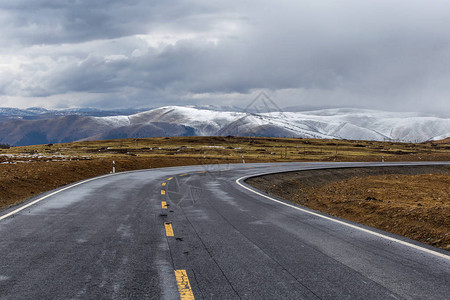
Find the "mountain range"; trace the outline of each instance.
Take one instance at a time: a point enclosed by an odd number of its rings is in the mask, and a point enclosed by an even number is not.
[[[43,108],[37,107],[33,107],[25,109],[12,108],[6,107],[0,107],[0,122],[9,121],[17,119],[31,120],[44,119],[48,119],[63,116],[75,115],[84,116],[99,116],[97,117],[105,116],[128,115],[148,110],[149,109],[134,109],[108,110],[102,110],[94,108],[62,109],[64,110],[50,110]]]
[[[283,137],[367,140],[390,140],[408,142],[419,142],[442,139],[450,136],[450,118],[425,115],[418,113],[389,112],[363,109],[341,108],[325,109],[297,112],[279,112],[274,111],[262,112],[250,112],[234,111],[212,107],[205,108],[174,106],[167,106],[148,110],[135,110],[107,111],[92,109],[84,109],[60,111],[50,111],[39,108],[22,110],[10,108],[0,108],[0,143],[18,146],[25,145],[122,138],[137,138],[171,136],[208,136],[223,135],[246,136]]]

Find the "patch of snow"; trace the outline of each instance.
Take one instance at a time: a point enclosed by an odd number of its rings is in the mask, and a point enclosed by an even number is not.
[[[105,126],[113,128],[118,127],[130,125],[130,120],[129,116],[109,116],[105,117],[90,117],[95,120],[99,123]]]

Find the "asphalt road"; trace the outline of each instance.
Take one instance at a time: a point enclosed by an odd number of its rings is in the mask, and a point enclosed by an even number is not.
[[[0,299],[175,299],[180,297],[187,299],[304,299],[450,299],[450,257],[448,252],[371,228],[340,220],[252,192],[239,178],[256,174],[291,170],[351,166],[378,165],[366,163],[289,163],[285,164],[259,164],[177,167],[115,174],[80,183],[41,195],[18,207],[13,208],[0,214]]]

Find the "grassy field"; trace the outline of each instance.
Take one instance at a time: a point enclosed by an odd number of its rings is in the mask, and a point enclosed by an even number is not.
[[[150,158],[169,159],[194,159],[201,163],[208,163],[212,161],[231,162],[241,162],[243,158],[249,162],[318,161],[382,161],[406,161],[449,160],[450,156],[450,143],[424,143],[420,144],[366,141],[330,140],[306,139],[226,137],[172,137],[170,138],[130,139],[120,140],[92,141],[74,143],[17,147],[0,150],[0,162],[16,161],[20,159],[24,161],[41,161],[71,159],[85,160],[90,159]]]

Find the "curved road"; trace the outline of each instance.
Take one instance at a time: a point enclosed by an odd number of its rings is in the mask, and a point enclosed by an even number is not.
[[[286,163],[282,164],[245,164],[210,166],[196,166],[156,169],[103,176],[47,193],[0,214],[0,299],[177,299],[241,299],[448,299],[450,292],[450,257],[447,251],[437,249],[381,231],[317,213],[253,191],[243,183],[242,177],[257,174],[292,170],[340,167],[398,165],[385,163]]]

